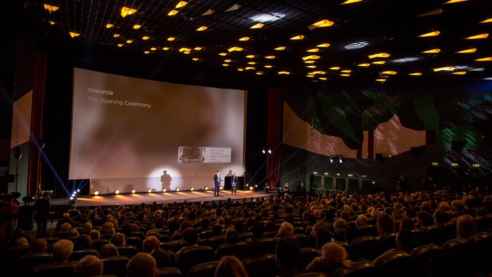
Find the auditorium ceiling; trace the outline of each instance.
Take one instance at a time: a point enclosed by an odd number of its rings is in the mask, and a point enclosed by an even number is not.
[[[221,72],[226,71],[236,75],[247,75],[257,78],[305,78],[314,82],[327,82],[338,79],[347,80],[361,76],[380,83],[401,79],[409,80],[436,77],[447,79],[471,78],[476,79],[492,79],[492,1],[488,0],[245,0],[192,0],[188,1],[170,0],[48,0],[31,2],[32,8],[41,20],[43,36],[52,39],[56,38],[86,45],[96,45],[114,49],[114,53],[123,57],[129,54],[161,60],[178,58],[183,66],[196,67],[204,64]]]

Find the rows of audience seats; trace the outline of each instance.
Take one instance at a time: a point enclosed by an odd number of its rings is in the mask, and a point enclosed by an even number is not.
[[[104,207],[63,207],[56,210],[57,215],[47,235],[18,229],[4,260],[9,262],[12,271],[23,276],[187,276],[191,277],[212,276],[456,276],[475,276],[492,272],[490,253],[492,245],[492,195],[477,190],[460,195],[444,192],[422,192],[366,195],[332,194],[325,197],[272,197],[247,200]]]

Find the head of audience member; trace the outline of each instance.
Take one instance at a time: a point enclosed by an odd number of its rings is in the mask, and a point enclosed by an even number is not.
[[[87,234],[88,236],[91,232],[93,227],[91,222],[87,222],[83,224],[81,233],[83,234]]]
[[[434,213],[434,224],[441,227],[445,225],[449,222],[450,218],[450,214],[448,212],[438,211]]]
[[[421,212],[420,211],[417,215],[417,225],[421,228],[427,228],[433,225],[434,221],[434,219],[430,213],[425,211]]]
[[[90,236],[92,240],[100,240],[101,238],[101,233],[97,230],[93,230],[90,232]]]
[[[329,223],[322,221],[324,222],[322,222],[316,226],[315,225],[314,236],[316,241],[316,245],[317,247],[321,247],[323,245],[327,242],[331,240],[332,236],[331,227]]]
[[[114,244],[109,243],[107,244],[106,244],[102,247],[101,252],[100,254],[102,258],[107,258],[117,256],[119,256],[119,252],[117,248]]]
[[[114,245],[118,247],[122,247],[126,246],[126,235],[124,233],[118,232],[113,237],[111,241]]]
[[[233,227],[228,227],[225,233],[225,243],[232,244],[239,242],[239,234],[235,228]]]
[[[292,276],[298,273],[299,269],[299,262],[301,255],[301,247],[299,241],[296,239],[291,237],[289,238],[282,238],[277,241],[276,247],[275,251],[276,263],[279,268],[281,276]]]
[[[127,277],[157,277],[157,266],[156,261],[154,257],[147,253],[140,252],[138,253],[130,259],[127,265]]]
[[[345,219],[341,218],[337,218],[333,224],[334,236],[335,240],[340,241],[346,241],[347,239],[347,223]]]
[[[106,237],[112,237],[115,233],[115,227],[113,222],[109,221],[108,221],[104,223],[102,227],[102,234]]]
[[[103,274],[103,263],[97,256],[93,255],[86,255],[79,261],[75,267],[75,271],[77,274],[77,276],[86,277],[99,276]]]
[[[340,267],[348,267],[349,265],[348,258],[348,254],[346,250],[343,246],[336,242],[329,242],[324,244],[321,250],[321,255],[320,260],[323,265],[322,267],[328,269],[334,270]]]
[[[284,239],[290,238],[294,237],[295,231],[294,227],[291,223],[287,222],[283,222],[280,226],[276,235],[277,238]]]
[[[223,257],[222,257],[217,265],[215,270],[214,277],[248,277],[248,274],[244,266],[240,260],[237,257],[233,256],[225,256]]]
[[[378,235],[381,237],[388,236],[392,234],[393,232],[393,221],[391,217],[391,216],[386,213],[382,212],[380,212],[377,216],[376,224],[377,226]]]
[[[361,214],[362,215],[358,215],[355,221],[355,225],[358,231],[359,230],[363,230],[367,228],[368,228],[368,219],[365,215]]]
[[[16,239],[15,243],[17,254],[21,256],[28,254],[30,250],[30,245],[28,240],[24,237],[19,237],[21,238]]]
[[[460,239],[465,239],[469,238],[475,234],[476,232],[476,224],[474,218],[470,215],[466,214],[458,217],[456,222],[457,234],[457,238]]]
[[[183,240],[189,245],[194,245],[196,244],[198,240],[198,236],[195,230],[191,227],[187,227],[183,232]]]
[[[37,238],[32,241],[31,248],[32,254],[47,254],[48,252],[48,244],[46,239],[41,238]]]
[[[60,239],[62,240],[59,240],[53,244],[53,259],[57,262],[67,262],[72,254],[73,253],[74,245],[72,241],[64,239]]]
[[[152,235],[145,238],[143,242],[143,252],[148,253],[153,253],[151,252],[160,248],[160,241],[157,237]]]

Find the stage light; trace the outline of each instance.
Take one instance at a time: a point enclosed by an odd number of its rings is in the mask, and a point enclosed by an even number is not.
[[[245,37],[240,37],[238,40],[242,42],[245,42],[250,40],[251,38],[247,36],[243,36]]]
[[[188,3],[187,1],[180,1],[176,4],[175,8],[178,9],[185,7]]]
[[[483,24],[487,24],[492,23],[492,17],[490,18],[485,19],[479,23]]]
[[[168,37],[167,40],[167,41],[172,42],[176,40],[176,38],[171,36],[172,37]]]
[[[296,35],[295,35],[289,38],[290,40],[295,41],[299,41],[304,39],[305,37],[304,35],[300,34]]]
[[[475,59],[475,61],[480,62],[492,62],[492,56],[488,56],[490,57],[483,57]]]
[[[142,26],[141,24],[135,24],[131,27],[135,30],[139,30]]]
[[[477,52],[477,48],[467,48],[469,49],[464,49],[456,52],[459,54],[472,54]]]
[[[341,69],[339,66],[333,66],[329,68],[329,69],[333,71],[337,71]]]
[[[381,53],[375,53],[368,56],[370,60],[371,59],[386,58],[392,57],[390,53],[383,52],[379,52]]]
[[[134,189],[132,189],[131,193],[134,194],[136,194],[136,190]]]
[[[106,29],[110,29],[114,27],[114,24],[110,23],[107,23],[105,26]]]
[[[441,51],[442,50],[438,48],[435,48],[431,49],[425,50],[421,53],[428,54],[439,54]]]
[[[117,195],[121,192],[119,190],[115,190],[115,195]]]
[[[137,11],[137,9],[132,8],[125,6],[123,6],[120,11],[120,13],[121,17],[125,18],[127,16],[135,14]]]
[[[250,186],[249,189],[251,191],[253,191],[254,187],[253,189],[253,186]]]
[[[460,3],[468,1],[469,0],[449,0],[443,4],[453,4]]]
[[[346,5],[358,3],[363,2],[363,0],[345,0],[345,1],[340,4],[342,5]]]
[[[235,46],[231,47],[228,49],[228,52],[240,52],[244,50],[244,48]]]
[[[69,32],[69,36],[72,38],[75,38],[80,36],[80,33],[74,32]]]
[[[424,75],[421,73],[423,72],[413,72],[408,74],[410,75],[408,76],[415,76],[416,77]]]
[[[116,33],[114,35],[113,33],[113,38],[119,38],[120,36],[120,34]]]
[[[276,51],[282,51],[286,50],[286,46],[279,46],[273,49]]]
[[[257,22],[263,23],[274,22],[281,19],[285,17],[285,14],[277,12],[272,12],[274,13],[264,13],[255,15],[249,18],[251,19],[252,21]]]
[[[356,50],[364,48],[368,46],[370,44],[366,41],[359,41],[361,42],[356,42],[350,43],[344,46],[344,49],[349,50]]]
[[[286,70],[282,71],[278,71],[278,75],[289,75],[292,74],[288,71],[284,71]]]
[[[488,33],[482,33],[478,34],[466,37],[465,39],[468,40],[477,40],[486,39],[490,36],[489,35]]]
[[[382,65],[386,64],[386,61],[382,60],[378,60],[380,61],[373,61],[372,64],[377,65]]]
[[[440,31],[436,30],[437,31],[427,32],[429,33],[424,33],[418,36],[421,38],[423,38],[436,37],[440,35]]]
[[[96,196],[100,195],[99,194],[99,191],[95,191],[94,194]]]
[[[45,3],[43,5],[44,10],[45,10],[49,13],[55,12],[59,10],[59,6],[54,5]]]
[[[265,60],[266,59],[272,60],[276,58],[277,57],[273,55],[272,55],[265,56]]]
[[[133,42],[133,40],[131,39],[129,39],[127,40],[126,41],[127,44],[132,44]]]
[[[321,28],[326,28],[331,27],[335,24],[334,21],[332,21],[328,19],[323,19],[318,21],[314,23],[313,22],[310,26],[310,29]]]
[[[253,25],[249,28],[252,29],[261,29],[266,25],[262,23],[257,23]]]
[[[209,28],[206,26],[201,26],[197,28],[196,31],[200,32],[205,31]]]
[[[174,10],[170,10],[167,15],[170,16],[174,16],[178,14],[180,12],[177,10],[172,9]]]
[[[152,189],[150,189],[149,188],[148,193],[151,193],[152,191]]]

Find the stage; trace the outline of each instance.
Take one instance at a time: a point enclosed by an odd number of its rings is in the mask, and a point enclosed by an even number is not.
[[[160,204],[167,203],[193,202],[212,201],[232,199],[234,200],[238,199],[261,198],[268,197],[273,195],[265,192],[243,191],[238,191],[236,196],[229,191],[223,191],[220,193],[220,197],[214,197],[213,191],[196,191],[192,192],[188,191],[186,192],[174,192],[166,193],[160,192],[144,193],[96,196],[78,197],[75,202],[75,206],[81,207],[90,206],[106,206],[127,205],[150,204],[155,202]],[[51,201],[52,205],[68,205],[70,202],[68,198],[58,198]]]

